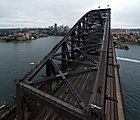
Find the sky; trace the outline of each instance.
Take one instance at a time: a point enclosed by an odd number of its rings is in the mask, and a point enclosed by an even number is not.
[[[114,28],[140,28],[140,0],[0,0],[0,28],[6,28],[27,27],[47,27],[56,23],[59,25],[67,25],[71,27],[79,20],[81,16],[82,16],[87,12],[91,10],[98,9],[98,5],[102,8],[107,8],[108,4],[111,9],[111,27]]]

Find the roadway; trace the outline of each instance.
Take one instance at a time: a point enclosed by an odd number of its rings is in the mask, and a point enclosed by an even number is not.
[[[105,119],[108,120],[116,120],[118,119],[117,108],[117,104],[116,87],[115,80],[114,67],[116,67],[114,64],[114,48],[112,43],[111,41],[109,48],[107,74],[107,79],[106,92],[106,96],[105,101],[106,99]],[[70,76],[68,79],[68,80],[79,95],[85,104],[86,107],[88,107],[90,103],[89,102],[90,98],[93,93],[93,89],[97,73],[97,71],[92,71],[85,73],[77,75],[78,76]],[[30,120],[34,119],[35,120],[63,120],[60,118],[64,115],[57,115],[52,109],[47,107],[47,105],[41,105],[36,111],[32,116],[31,114]],[[54,95],[56,97],[71,104],[76,106],[80,108],[80,106],[77,102],[73,96],[70,91],[66,90],[68,89],[64,83]],[[74,72],[87,69],[91,68],[91,67],[83,65],[79,65]],[[98,60],[98,56],[93,56],[91,57],[96,57],[96,60]],[[87,59],[82,60],[86,63],[87,61]],[[98,99],[100,98],[95,98]]]
[[[17,86],[17,97],[18,113],[22,120],[22,115],[25,115],[25,118],[27,118],[27,114],[31,114],[28,120],[63,120],[61,119],[74,120],[70,116],[77,118],[80,120],[94,119],[97,120],[101,119],[112,120],[117,120],[118,118],[117,100],[116,89],[117,89],[116,84],[116,64],[114,60],[115,57],[113,44],[110,40],[110,9],[104,12],[108,14],[105,15],[105,20],[100,11],[91,14],[91,13],[84,16],[79,20],[72,29],[60,43],[55,46],[52,50],[31,72],[26,75],[20,80],[18,81]],[[35,86],[31,86],[30,82],[35,76],[45,65],[48,71],[48,75],[51,75],[51,71],[54,74],[59,73],[59,80],[61,77],[62,86],[58,87],[57,91],[52,94],[46,93],[47,89],[45,84],[43,88],[35,88]],[[97,35],[98,39],[98,45],[95,43],[92,44],[99,46],[98,47],[94,47],[82,49],[78,46],[80,45],[75,42],[75,47],[72,42],[68,42],[68,38],[70,35],[71,40],[81,40],[85,41],[85,37],[89,37],[87,40],[94,41],[97,34],[90,35],[94,30],[89,31],[90,37],[84,35],[80,38],[75,34],[83,33],[86,31],[80,31],[79,27],[80,28],[91,28],[88,20],[93,19],[96,25],[91,25],[98,28],[103,27],[104,29],[104,33],[100,35]],[[59,66],[51,60],[59,60],[63,62],[62,67],[68,62],[71,63],[71,66],[77,66],[72,72],[81,72],[86,70],[89,72],[84,72],[81,74],[70,74],[67,76],[61,72],[71,72],[67,70],[72,68],[66,65],[67,69],[66,71],[60,70]],[[28,107],[22,108],[22,102],[26,106],[23,99],[21,99],[22,95],[29,100],[25,101],[28,102],[31,100],[36,104],[33,105],[39,106],[35,110],[28,112]],[[73,60],[73,55],[77,55],[79,54],[85,57],[80,60]],[[65,50],[61,50],[67,53],[61,53],[60,56],[54,56],[56,52],[61,47]],[[71,54],[69,53],[67,45],[73,49]],[[90,45],[90,43],[84,44],[80,47],[85,47],[86,45]],[[55,75],[49,76],[57,80],[58,77],[55,78]],[[54,109],[54,107],[58,109],[64,111],[62,112]],[[90,15],[97,16],[94,18],[90,17]],[[91,68],[95,68],[96,66],[98,69],[91,70]],[[54,106],[51,108],[47,107],[50,105]],[[68,58],[71,55],[72,60]],[[22,114],[22,110],[26,110],[23,112]],[[60,57],[62,54],[62,58]],[[68,106],[72,106],[71,108]],[[106,22],[103,21],[106,20]],[[95,53],[98,52],[98,54]],[[66,115],[63,114],[66,113]]]
[[[79,95],[85,104],[86,107],[88,107],[89,99],[91,94],[93,94],[92,91],[94,84],[95,79],[96,77],[96,73],[98,72],[94,71],[90,71],[90,72],[85,73],[77,75],[78,76],[70,76],[68,79],[68,80],[73,87]],[[46,106],[45,108],[44,105],[41,105],[41,107],[39,107],[39,111],[36,113],[35,114],[39,113],[37,114],[39,115],[35,115],[36,117],[34,118],[34,115],[32,115],[33,117],[30,118],[30,120],[32,119],[36,120],[40,119],[38,120],[51,120],[49,119],[55,120],[59,120],[57,119],[61,116],[59,115],[58,115],[51,109]],[[67,102],[80,108],[80,106],[75,99],[71,93],[68,89],[64,83],[61,88],[54,94],[54,96],[62,100]],[[83,65],[79,65],[81,66],[78,66],[76,70],[75,71],[75,72],[85,70],[91,69],[91,67]],[[86,59],[82,60],[85,62],[86,62]]]

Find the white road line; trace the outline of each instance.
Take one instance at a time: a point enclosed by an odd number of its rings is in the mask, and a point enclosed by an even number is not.
[[[72,99],[71,97],[70,102],[71,104]]]
[[[82,91],[84,89],[85,83],[84,83],[82,87]]]

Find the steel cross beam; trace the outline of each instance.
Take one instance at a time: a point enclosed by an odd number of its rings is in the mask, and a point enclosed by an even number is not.
[[[80,48],[82,50],[88,49],[93,48],[91,49],[95,49],[101,46],[103,44],[101,43],[95,43],[97,44],[82,46],[84,47],[77,47]],[[67,50],[67,51],[55,53],[53,56],[59,56],[63,54],[71,53],[72,51],[73,50]],[[78,49],[76,48],[74,48],[73,51],[75,51]],[[83,42],[82,40],[81,42]],[[69,42],[70,42],[70,41],[69,40]]]
[[[69,59],[59,58],[53,57],[54,60],[60,60],[61,62],[61,60],[75,63],[81,64],[86,66],[95,67],[96,67],[96,64],[91,63],[87,63],[77,60]]]
[[[38,86],[38,84],[50,81],[57,80],[55,79],[61,80],[62,76],[59,74],[55,74],[57,75],[47,76],[42,75],[43,78],[39,80],[34,81],[29,83],[28,85],[33,85],[37,84]],[[93,68],[88,69],[76,72],[70,72],[62,73],[68,78],[72,76],[75,76],[81,74],[87,73],[88,72],[97,71],[97,67],[93,67]]]
[[[97,62],[95,61],[88,55],[82,50],[79,48],[75,46],[74,46],[71,44],[67,42],[68,45],[74,47],[76,49],[83,55],[88,59],[95,64],[97,64]]]
[[[74,89],[65,76],[55,62],[53,62],[52,58],[51,61],[54,66],[61,76],[64,82],[69,89],[70,91],[73,95],[76,100],[79,104],[84,111],[85,109],[85,104],[84,103],[78,94]]]
[[[83,120],[85,118],[84,113],[85,115],[85,111],[68,103],[57,98],[41,91],[29,85],[25,84],[22,81],[21,83],[17,83],[17,85],[18,89],[22,90],[22,94],[26,94],[24,95],[28,94],[26,93],[30,94],[30,98],[35,99],[39,102],[40,102],[44,103],[48,105],[48,107],[51,107],[55,112],[59,114],[64,114],[61,116],[66,117],[67,117],[67,116],[71,118],[73,118],[73,120]],[[19,112],[23,112],[21,111],[19,110]],[[23,120],[22,117],[21,120]]]

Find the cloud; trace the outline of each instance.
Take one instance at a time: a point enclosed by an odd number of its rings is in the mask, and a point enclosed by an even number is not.
[[[128,0],[130,1],[124,0],[69,0],[19,0],[0,0],[0,27],[8,27],[8,25],[14,27],[32,27],[36,26],[39,27],[39,26],[43,27],[47,26],[52,25],[56,22],[56,23],[61,24],[68,25],[72,27],[80,17],[90,10],[95,9],[99,6],[101,6],[101,8],[106,8],[108,4],[109,4],[112,9],[112,26],[115,27],[119,26],[119,24],[123,26],[123,24],[128,24],[124,26],[126,26],[132,24],[132,28],[133,26],[134,21],[136,25],[139,25],[139,19],[134,19],[140,17],[136,12],[140,11],[139,4],[139,0]]]
[[[74,23],[76,19],[77,21],[81,15],[84,14],[83,10],[87,8],[89,4],[88,4],[85,6],[84,4],[89,1],[91,2],[92,1],[93,3],[93,0],[89,0],[85,1],[85,0],[79,2],[79,0],[77,1],[70,0],[72,1],[61,0],[55,1],[57,0],[21,0],[23,1],[15,0],[14,1],[8,0],[1,0],[0,3],[0,7],[1,7],[0,11],[0,15],[1,19],[0,18],[0,23],[5,25],[6,23],[8,27],[9,22],[11,27],[11,23],[14,27],[16,24],[15,24],[17,21],[17,27],[20,26],[20,22],[22,27],[23,25],[32,26],[36,26],[34,25],[40,26],[47,25],[54,24],[54,22],[57,22],[61,24],[65,24],[72,25],[73,21]],[[26,22],[32,19],[34,21],[30,22]],[[36,21],[42,21],[42,23],[40,22],[37,23]],[[29,23],[27,24],[24,23]]]

